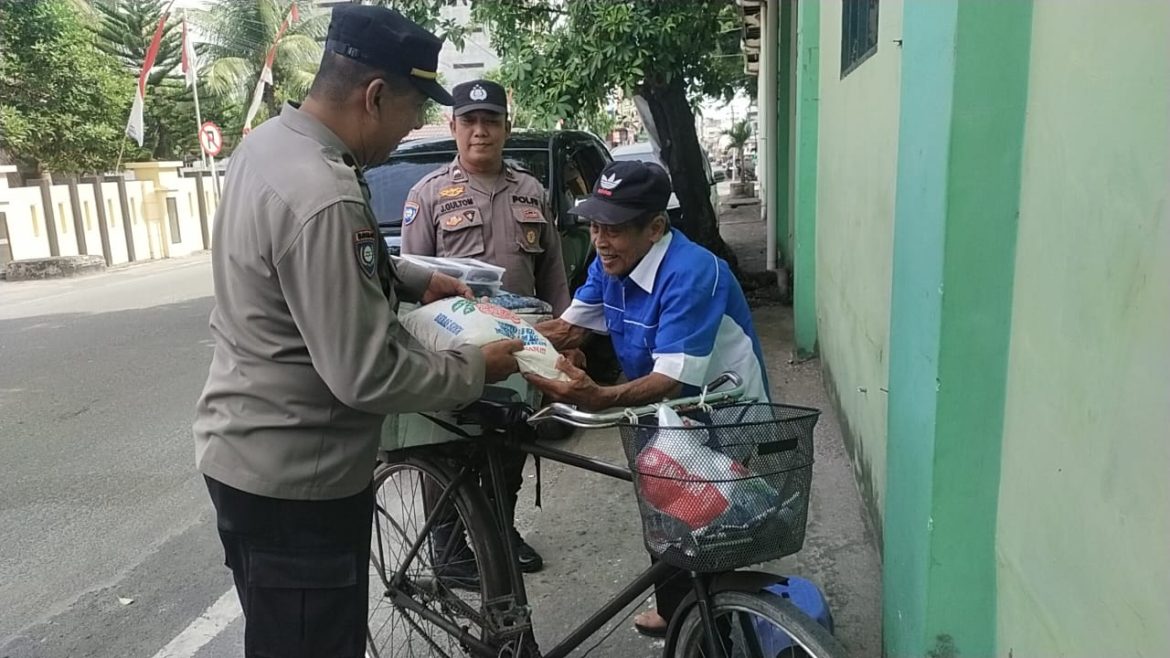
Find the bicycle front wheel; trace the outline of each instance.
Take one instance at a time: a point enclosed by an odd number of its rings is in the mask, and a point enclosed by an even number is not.
[[[436,656],[442,658],[470,655],[496,655],[496,650],[474,651],[471,642],[495,646],[494,629],[487,602],[512,593],[503,548],[491,511],[473,479],[455,485],[452,470],[433,459],[411,458],[379,467],[374,475],[375,505],[372,534],[368,656],[378,658]],[[429,533],[423,530],[431,516],[438,521]],[[461,640],[456,634],[465,633],[470,640]],[[445,503],[438,502],[449,487]]]
[[[753,593],[732,591],[715,594],[712,598],[712,613],[717,631],[717,638],[727,658],[847,658],[844,646],[823,627],[784,598],[765,592]],[[705,628],[698,605],[692,607],[680,627],[674,658],[708,658]]]

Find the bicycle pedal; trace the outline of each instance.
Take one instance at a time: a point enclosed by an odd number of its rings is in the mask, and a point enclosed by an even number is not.
[[[515,596],[509,595],[488,600],[484,603],[489,622],[501,638],[510,638],[532,631],[531,607],[518,605]]]

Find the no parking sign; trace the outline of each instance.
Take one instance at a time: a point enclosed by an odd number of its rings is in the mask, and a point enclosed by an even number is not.
[[[221,129],[213,122],[207,121],[200,127],[199,140],[202,150],[209,156],[214,157],[219,154],[223,146],[223,138]]]

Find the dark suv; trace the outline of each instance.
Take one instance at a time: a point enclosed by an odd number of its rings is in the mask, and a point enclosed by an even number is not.
[[[577,224],[569,212],[577,203],[588,196],[601,171],[612,159],[604,144],[594,135],[579,131],[517,131],[505,143],[504,157],[510,164],[535,176],[545,188],[546,201],[561,236],[566,274],[572,291],[584,281],[592,250],[587,227]],[[368,169],[365,174],[372,195],[371,204],[387,246],[394,256],[400,253],[402,210],[408,191],[425,175],[451,162],[457,154],[456,144],[450,137],[406,142],[399,147],[385,163]]]

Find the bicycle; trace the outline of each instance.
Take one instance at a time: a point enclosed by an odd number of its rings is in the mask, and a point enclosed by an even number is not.
[[[784,487],[774,498],[794,492],[795,505],[774,504],[763,513],[764,521],[740,532],[699,538],[643,500],[648,474],[638,469],[637,454],[658,429],[650,420],[661,404],[592,415],[558,403],[534,413],[511,390],[488,387],[483,399],[455,415],[455,423],[428,416],[447,430],[474,440],[385,452],[375,473],[376,494],[368,655],[377,658],[405,655],[548,658],[566,657],[632,603],[665,579],[686,576],[693,586],[669,623],[662,656],[685,658],[755,658],[804,655],[813,658],[845,658],[845,650],[829,632],[787,600],[765,589],[786,579],[775,574],[733,570],[798,551],[803,540],[812,458],[812,431],[820,412],[814,409],[742,401],[741,381],[732,373],[725,373],[697,396],[662,403],[685,414],[700,415],[707,423],[691,431],[701,432],[743,463],[780,468],[770,480]],[[584,470],[635,483],[648,548],[657,560],[549,651],[542,653],[536,645],[524,583],[504,521],[504,490],[499,478],[502,449],[515,450]],[[518,429],[551,420],[586,429],[619,426],[630,467],[626,468],[520,438]],[[476,470],[466,464],[467,453],[484,450],[489,467],[481,488]],[[728,382],[732,389],[707,394]],[[466,535],[465,549],[454,537]]]

